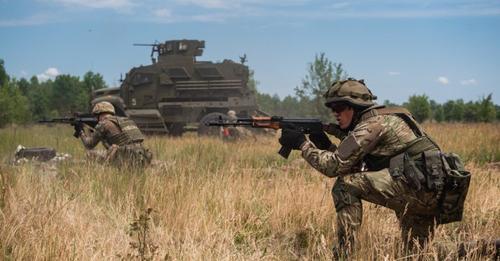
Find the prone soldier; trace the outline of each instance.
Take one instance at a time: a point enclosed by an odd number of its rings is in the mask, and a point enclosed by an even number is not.
[[[326,176],[337,179],[332,189],[332,194],[337,216],[337,230],[338,244],[333,249],[334,257],[347,257],[354,251],[358,230],[362,222],[362,200],[393,209],[398,218],[405,249],[410,250],[425,246],[437,225],[460,220],[462,218],[463,206],[471,174],[464,170],[459,158],[454,154],[443,154],[438,146],[423,130],[405,108],[388,108],[374,104],[376,98],[366,86],[363,80],[350,79],[335,82],[325,94],[325,105],[331,109],[339,124],[337,128],[333,124],[329,133],[338,137],[341,141],[338,147],[332,143],[324,132],[311,133],[308,141],[300,129],[284,128],[279,141],[285,147],[289,147],[301,151],[303,158],[313,167]],[[459,186],[451,188],[447,182],[458,182]]]
[[[114,107],[111,103],[104,101],[96,104],[93,108],[92,113],[98,118],[98,122],[93,131],[87,133],[77,126],[74,127],[77,135],[82,141],[85,147],[90,150],[96,147],[100,141],[107,150],[104,154],[95,153],[89,156],[97,157],[100,161],[113,164],[120,167],[125,166],[135,168],[140,167],[144,167],[150,163],[152,159],[152,154],[143,144],[144,136],[133,121],[125,117],[121,117],[115,116],[115,111]]]

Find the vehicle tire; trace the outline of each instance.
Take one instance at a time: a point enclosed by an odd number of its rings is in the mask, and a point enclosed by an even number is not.
[[[228,118],[225,114],[217,112],[207,113],[204,117],[202,117],[199,123],[198,130],[198,135],[201,136],[219,136],[221,131],[220,127],[214,126],[207,126],[206,124],[211,121],[217,121],[221,119],[226,122]]]
[[[167,124],[167,126],[169,133],[170,136],[178,137],[182,136],[184,132],[184,128],[185,124],[181,123],[170,123],[172,124]]]

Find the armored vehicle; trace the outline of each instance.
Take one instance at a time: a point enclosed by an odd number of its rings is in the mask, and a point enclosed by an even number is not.
[[[125,115],[133,119],[144,133],[168,133],[175,136],[181,135],[185,130],[197,130],[199,134],[208,134],[215,129],[207,127],[204,123],[220,117],[225,118],[228,110],[235,110],[239,118],[263,114],[258,110],[254,92],[248,88],[249,69],[244,63],[245,57],[238,63],[226,59],[221,62],[197,61],[196,57],[201,56],[205,45],[203,40],[173,40],[155,44],[134,44],[141,46],[151,46],[152,50],[151,54],[152,64],[132,68],[126,75],[119,88],[108,88],[94,91],[92,104],[105,100],[111,102],[119,115]]]

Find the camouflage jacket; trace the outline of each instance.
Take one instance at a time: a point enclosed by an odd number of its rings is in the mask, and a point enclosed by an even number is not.
[[[111,137],[121,133],[121,128],[111,120],[113,116],[109,115],[109,116],[99,121],[95,128],[95,131],[87,134],[84,131],[80,137],[84,145],[88,149],[92,149],[97,146],[100,140],[107,149],[113,144],[109,141]]]
[[[329,177],[335,177],[360,171],[363,160],[366,156],[385,157],[390,157],[402,151],[418,138],[411,128],[407,125],[403,119],[395,115],[387,114],[374,116],[360,121],[354,128],[341,142],[337,149],[332,151],[317,149],[312,142],[306,141],[301,147],[303,158],[312,166],[323,174]]]

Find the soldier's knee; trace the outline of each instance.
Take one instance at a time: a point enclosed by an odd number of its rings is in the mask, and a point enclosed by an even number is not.
[[[340,179],[337,179],[336,183],[335,184],[332,189],[332,195],[336,210],[338,212],[347,206],[349,206],[362,203],[361,202],[361,200],[358,194],[359,194],[356,190],[348,185]]]

